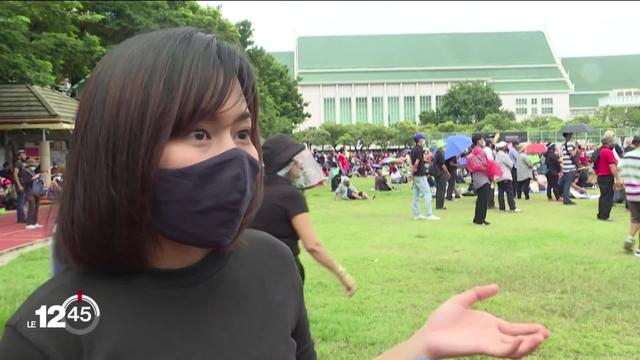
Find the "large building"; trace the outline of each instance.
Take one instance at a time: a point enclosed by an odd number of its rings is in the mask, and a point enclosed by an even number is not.
[[[405,120],[418,122],[421,111],[438,109],[441,97],[458,81],[479,80],[490,84],[501,97],[504,109],[514,111],[518,120],[537,115],[551,115],[566,119],[576,113],[593,111],[597,107],[600,97],[608,96],[608,92],[624,84],[624,88],[640,88],[638,56],[631,56],[624,68],[616,71],[623,72],[627,69],[635,69],[635,73],[624,81],[600,81],[594,89],[584,84],[590,84],[589,80],[573,80],[572,73],[589,75],[589,68],[583,71],[578,59],[558,59],[544,31],[529,32],[372,35],[298,37],[294,52],[271,53],[287,67],[292,75],[301,78],[299,85],[311,117],[301,127],[316,127],[326,122],[343,124],[368,123],[390,125]],[[569,72],[565,61],[574,65]],[[608,70],[603,70],[602,77],[606,78]]]

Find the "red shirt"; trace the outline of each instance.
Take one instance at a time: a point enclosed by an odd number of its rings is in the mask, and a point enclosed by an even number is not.
[[[600,152],[596,174],[599,176],[611,176],[612,174],[609,165],[612,164],[617,164],[615,157],[612,150],[607,147],[601,147]]]

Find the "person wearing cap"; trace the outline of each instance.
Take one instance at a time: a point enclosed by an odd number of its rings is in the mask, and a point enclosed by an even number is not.
[[[527,146],[524,144],[520,144],[517,148],[519,155],[518,160],[516,165],[517,175],[519,184],[517,194],[517,198],[521,200],[523,192],[525,196],[525,200],[530,200],[530,182],[533,178],[533,174],[532,170],[534,166],[528,157],[525,151]]]
[[[559,185],[559,175],[562,171],[562,166],[558,157],[556,153],[556,148],[555,143],[549,142],[545,145],[547,146],[547,151],[544,156],[545,158],[545,163],[547,167],[546,178],[547,176],[547,197],[549,201],[553,201],[552,192],[555,197],[556,201],[560,201],[561,193]]]
[[[640,136],[634,136],[630,145],[630,149],[626,152],[620,165],[620,173],[624,186],[625,194],[630,214],[630,219],[629,230],[624,242],[623,249],[629,253],[633,253],[634,244],[636,235],[640,229]],[[635,255],[640,257],[640,241],[639,248],[635,251]]]
[[[425,151],[423,147],[426,139],[425,135],[421,133],[417,133],[414,137],[415,143],[410,156],[411,160],[413,183],[413,197],[412,201],[413,215],[415,220],[440,220],[433,213],[431,205],[432,199],[432,195],[430,187],[427,180],[427,172],[425,166]],[[419,199],[421,194],[424,197],[426,216],[421,215],[419,205]]]
[[[562,135],[565,140],[561,148],[562,154],[562,177],[559,185],[562,189],[563,205],[575,205],[577,204],[570,199],[570,190],[575,178],[577,165],[573,160],[576,154],[576,145],[571,141],[573,134],[571,133],[563,133]]]
[[[607,135],[602,138],[602,145],[599,152],[597,163],[595,168],[596,172],[598,185],[600,192],[597,219],[604,221],[611,221],[610,217],[611,209],[613,205],[614,191],[614,184],[621,184],[618,174],[617,163],[613,150],[615,142],[615,138],[611,135]]]
[[[23,181],[27,180],[29,176],[28,175],[25,168],[25,163],[27,159],[25,150],[19,149],[17,159],[14,166],[13,175],[13,181],[15,185],[15,189],[17,194],[16,205],[17,223],[26,223],[25,206],[26,195],[25,194],[25,189],[23,185]]]
[[[436,209],[443,210],[447,210],[444,206],[446,193],[447,181],[453,177],[446,166],[444,155],[446,148],[444,141],[440,140],[437,143],[437,150],[434,155],[433,164],[430,168],[430,172],[436,183]]]
[[[265,170],[265,181],[263,202],[254,219],[251,228],[263,231],[280,240],[288,246],[294,256],[300,276],[304,283],[305,272],[299,258],[300,251],[299,240],[301,240],[306,251],[319,263],[336,275],[349,296],[353,295],[356,290],[356,283],[348,274],[345,269],[334,261],[315,232],[312,225],[307,204],[300,187],[308,187],[316,184],[322,171],[304,145],[296,143],[287,135],[280,134],[267,139],[263,145],[263,158]]]
[[[472,185],[477,195],[475,207],[475,213],[473,221],[474,224],[487,226],[491,224],[486,221],[487,208],[491,189],[490,185],[491,181],[487,173],[487,169],[488,161],[486,153],[484,151],[485,142],[482,135],[477,134],[472,137],[472,143],[474,147],[471,154],[467,158],[467,165],[472,175]]]
[[[521,210],[516,208],[516,204],[514,199],[514,195],[512,181],[512,175],[511,171],[514,166],[514,164],[509,155],[509,149],[506,143],[503,141],[496,144],[497,153],[496,156],[496,161],[500,166],[502,170],[502,175],[497,180],[499,192],[498,197],[499,211],[506,211],[504,196],[506,194],[510,212],[515,213],[521,212]]]

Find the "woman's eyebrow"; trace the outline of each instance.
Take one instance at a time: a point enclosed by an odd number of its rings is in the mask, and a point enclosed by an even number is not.
[[[248,110],[245,110],[244,112],[237,116],[233,122],[233,123],[237,123],[242,122],[248,119],[251,119],[252,115],[251,114]]]

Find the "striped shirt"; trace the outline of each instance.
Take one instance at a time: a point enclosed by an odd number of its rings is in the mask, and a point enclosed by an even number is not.
[[[562,145],[563,172],[566,173],[574,171],[576,171],[576,167],[575,165],[571,160],[571,155],[575,150],[575,145],[571,142],[567,142]]]
[[[634,150],[625,154],[620,165],[621,177],[624,183],[625,194],[627,201],[640,202],[640,147]]]

